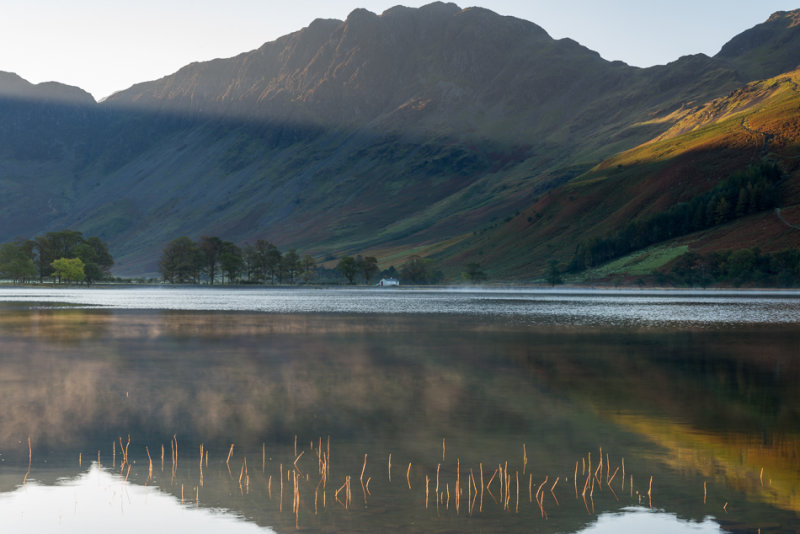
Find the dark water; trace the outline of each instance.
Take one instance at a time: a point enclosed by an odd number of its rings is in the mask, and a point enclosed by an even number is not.
[[[409,292],[244,292],[196,292],[168,293],[184,304],[168,311],[158,301],[159,292],[78,293],[63,296],[61,305],[47,293],[4,291],[0,308],[0,510],[8,527],[106,533],[111,520],[127,533],[155,524],[170,529],[214,532],[265,531],[530,532],[798,532],[800,523],[800,298],[787,294],[581,294]],[[263,303],[272,296],[284,303]]]

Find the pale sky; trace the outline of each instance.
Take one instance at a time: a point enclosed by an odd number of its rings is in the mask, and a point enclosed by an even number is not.
[[[418,8],[431,0],[285,0],[2,0],[0,15],[0,71],[14,72],[34,83],[53,80],[83,88],[99,99],[139,82],[160,78],[191,62],[233,56],[259,47],[264,43],[307,26],[315,18],[345,19],[352,10],[361,6],[379,14],[397,4]],[[667,63],[687,54],[702,53],[713,56],[731,37],[765,20],[775,11],[797,9],[800,5],[778,0],[535,0],[470,0],[456,3],[462,7],[477,5],[505,14],[535,22],[555,38],[570,37],[610,60],[622,60],[631,65],[644,66]]]

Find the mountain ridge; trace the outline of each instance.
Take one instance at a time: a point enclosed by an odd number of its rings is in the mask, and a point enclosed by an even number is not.
[[[120,91],[100,103],[87,102],[44,109],[33,101],[3,100],[0,76],[0,112],[32,132],[24,144],[16,130],[0,125],[6,156],[0,160],[0,186],[5,204],[0,215],[1,240],[68,226],[109,240],[121,274],[153,274],[162,246],[179,235],[217,235],[240,243],[266,237],[283,247],[297,247],[323,260],[368,251],[401,261],[400,250],[433,250],[452,271],[463,258],[481,259],[476,251],[462,252],[472,234],[518,213],[532,213],[543,194],[563,188],[604,160],[658,138],[704,105],[746,85],[748,72],[770,72],[791,61],[791,52],[774,54],[776,43],[800,43],[791,22],[799,11],[773,15],[757,39],[748,37],[714,56],[688,55],[669,64],[644,69],[606,60],[571,39],[554,40],[538,25],[482,9],[437,3],[420,8],[393,7],[380,15],[357,9],[344,21],[316,19],[309,26],[234,57],[187,65],[173,74]],[[497,268],[497,276],[524,277],[524,267]],[[36,161],[50,161],[45,173],[36,171]],[[767,52],[777,56],[764,66],[759,61]],[[511,230],[508,239],[525,242]],[[499,255],[514,253],[512,245]]]

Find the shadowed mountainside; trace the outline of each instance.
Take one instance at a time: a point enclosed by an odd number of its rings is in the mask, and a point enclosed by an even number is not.
[[[384,266],[401,262],[409,253],[438,254],[448,268],[456,271],[462,258],[481,256],[470,235],[537,204],[544,192],[556,190],[609,157],[661,135],[701,103],[726,94],[755,79],[781,74],[797,55],[797,12],[781,13],[730,41],[717,56],[691,55],[664,66],[641,69],[606,60],[570,39],[554,40],[535,24],[482,9],[436,3],[417,9],[395,7],[379,15],[357,9],[345,21],[316,20],[306,28],[236,57],[192,64],[160,80],[138,84],[97,104],[79,90],[56,84],[32,85],[9,73],[0,77],[0,138],[4,141],[0,169],[2,241],[69,226],[110,241],[119,274],[153,274],[162,247],[176,236],[218,235],[238,243],[265,237],[282,247],[297,247],[325,261],[346,253],[372,252]],[[493,275],[525,277],[537,272],[514,258],[527,237],[506,226]],[[549,254],[565,255],[575,241],[562,240]],[[584,222],[573,220],[575,233],[584,231]]]

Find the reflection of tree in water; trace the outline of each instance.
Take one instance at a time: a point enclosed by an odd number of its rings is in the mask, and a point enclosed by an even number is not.
[[[4,304],[0,311],[0,334],[12,338],[36,338],[55,343],[73,344],[86,340],[97,339],[107,334],[113,317],[112,312],[103,310],[94,310],[90,313],[82,309],[57,309],[51,306],[33,310],[14,305]]]

